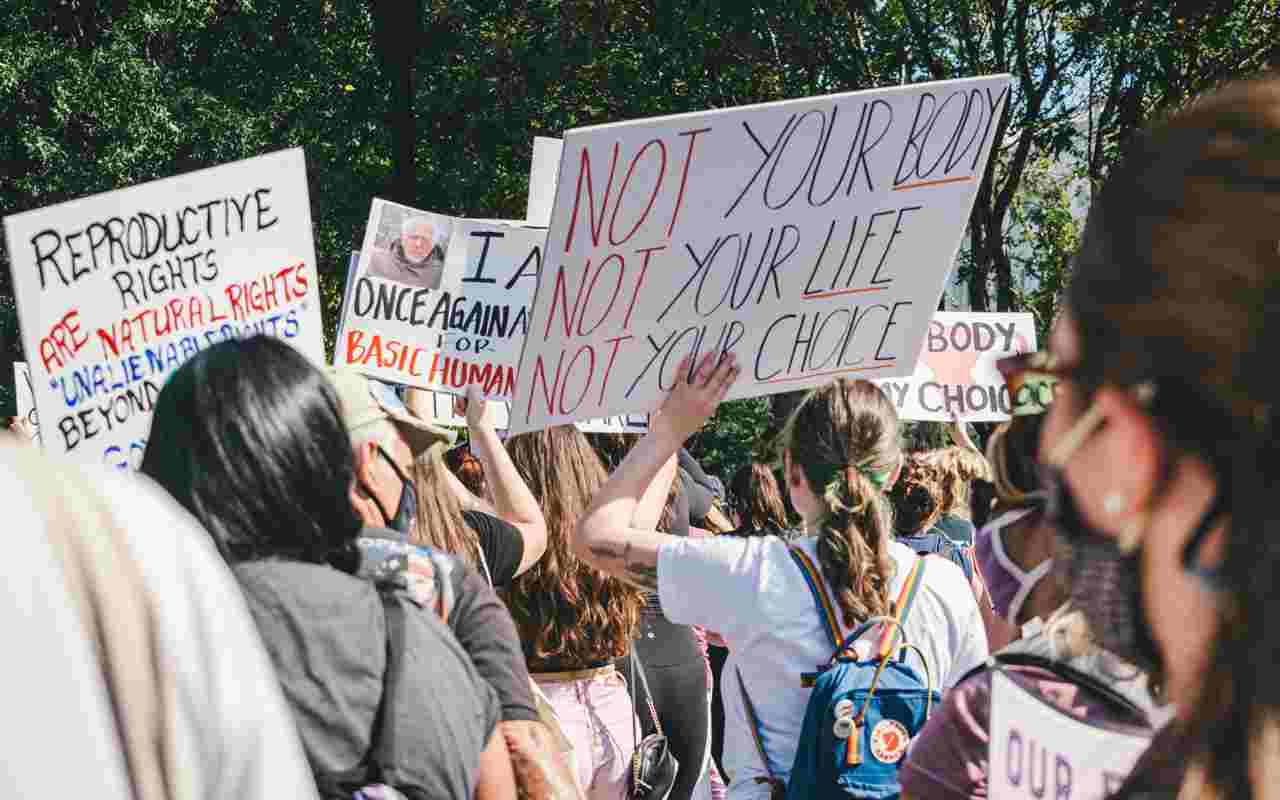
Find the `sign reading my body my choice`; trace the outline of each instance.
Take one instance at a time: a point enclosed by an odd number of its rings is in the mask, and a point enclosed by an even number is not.
[[[931,320],[914,374],[908,377],[875,381],[894,403],[900,419],[916,421],[948,421],[954,418],[970,422],[991,422],[1009,420],[1013,401],[995,364],[1002,358],[1035,350],[1037,341],[1033,314],[1023,313],[936,312]]]
[[[323,352],[317,276],[303,151],[293,149],[26,212],[4,220],[22,332],[45,448],[80,460],[136,468],[144,450],[155,400],[168,376],[185,361],[218,341],[260,333],[281,337],[321,364]]]
[[[585,128],[566,133],[542,273],[520,364],[512,424],[513,433],[593,417],[654,410],[674,383],[677,363],[685,354],[734,353],[743,371],[728,398],[762,395],[819,385],[841,374],[871,378],[910,374],[963,233],[1011,85],[1006,75],[805,99]]]
[[[334,365],[353,367],[371,376],[409,386],[461,394],[468,385],[478,385],[488,399],[509,399],[515,386],[515,371],[527,325],[528,306],[537,283],[545,231],[510,223],[453,218],[374,199],[363,246],[350,271],[334,356]]]

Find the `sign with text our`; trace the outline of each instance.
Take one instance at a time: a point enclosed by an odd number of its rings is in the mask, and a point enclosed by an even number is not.
[[[989,155],[1011,82],[1003,75],[748,106],[570,130],[564,140],[542,271],[518,372],[512,416],[512,431],[656,408],[676,378],[676,365],[685,354],[734,353],[743,371],[728,397],[763,395],[818,385],[838,376],[887,377],[910,374],[947,277]]]
[[[324,358],[318,283],[303,150],[292,149],[54,205],[5,218],[4,223],[24,345],[45,448],[84,461],[134,467],[145,445],[154,403],[166,378],[182,363],[217,342],[261,333],[281,337],[320,364]]]

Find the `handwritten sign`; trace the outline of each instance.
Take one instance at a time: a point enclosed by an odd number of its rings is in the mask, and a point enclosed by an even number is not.
[[[825,383],[840,374],[876,378],[911,374],[966,223],[1011,86],[1006,75],[812,98],[576,129],[565,135],[545,260],[518,374],[513,432],[582,419],[655,409],[676,380],[676,365],[685,354],[735,353],[743,370],[729,398],[776,393]]]
[[[894,403],[902,420],[949,421],[955,416],[964,421],[979,422],[1003,421],[1009,419],[1012,406],[1009,394],[995,363],[1012,354],[1035,351],[1037,344],[1034,317],[1030,314],[1014,313],[936,312],[928,327],[914,375],[904,378],[877,380],[877,384]]]
[[[460,395],[470,385],[478,385],[489,399],[509,399],[515,386],[515,371],[528,323],[528,308],[537,284],[545,232],[516,224],[446,217],[375,199],[356,269],[350,272],[333,364],[353,367],[371,376],[402,384]]]
[[[16,410],[18,417],[27,421],[30,426],[33,441],[40,442],[39,421],[35,406],[34,393],[34,387],[31,381],[29,366],[26,362],[14,362],[14,375]]]
[[[1052,798],[1067,800],[1100,800],[1116,792],[1149,743],[1148,738],[1095,727],[1067,714],[1023,689],[999,671],[992,671],[988,796],[1005,800]]]
[[[148,435],[153,405],[167,376],[196,353],[220,341],[262,333],[281,337],[318,362],[323,362],[319,291],[303,151],[293,149],[59,204],[4,219],[22,334],[46,448],[81,460],[135,467]]]
[[[454,412],[453,406],[454,396],[428,390],[415,389],[410,391],[407,402],[410,408],[419,416],[436,424],[453,427],[467,427],[467,422],[465,417]],[[579,430],[585,433],[645,433],[648,429],[648,414],[626,415],[575,422]],[[489,401],[486,406],[486,419],[499,432],[507,431],[509,427],[510,403]]]

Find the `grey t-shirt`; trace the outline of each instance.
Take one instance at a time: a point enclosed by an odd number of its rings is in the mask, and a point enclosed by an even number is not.
[[[317,776],[355,773],[370,751],[387,668],[387,622],[381,597],[373,584],[323,565],[277,560],[244,562],[233,567],[290,705],[312,770]],[[470,799],[475,789],[480,755],[495,729],[501,710],[495,691],[479,675],[458,642],[432,613],[415,614],[405,638],[404,672],[387,708],[395,735],[393,764],[384,764],[386,781],[431,797]]]

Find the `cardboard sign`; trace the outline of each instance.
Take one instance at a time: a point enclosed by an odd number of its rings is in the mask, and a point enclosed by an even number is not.
[[[452,427],[467,427],[467,422],[464,416],[455,413],[453,407],[454,396],[428,390],[417,390],[409,394],[408,404],[416,414],[436,424]],[[638,415],[627,415],[582,421],[574,424],[584,433],[645,433],[648,429],[648,414]],[[510,403],[489,401],[486,410],[487,419],[498,432],[506,432],[509,427]]]
[[[549,226],[552,213],[559,166],[563,149],[563,140],[549,137],[534,137],[527,203],[526,222],[530,225],[544,228]]]
[[[509,399],[515,385],[515,371],[527,325],[528,308],[536,288],[545,233],[517,224],[446,217],[375,199],[356,268],[349,273],[333,364],[356,368],[371,376],[401,384],[457,394],[475,383],[489,399]]]
[[[1010,77],[1002,75],[796,100],[576,129],[565,136],[545,260],[518,374],[513,432],[578,420],[655,409],[676,380],[675,367],[683,356],[733,352],[743,370],[728,398],[756,396],[820,385],[840,374],[872,378],[910,375],[960,242],[1010,88]]]
[[[995,362],[1013,354],[1036,351],[1037,343],[1034,317],[1029,313],[936,312],[928,327],[915,372],[910,377],[875,381],[895,405],[900,419],[916,421],[950,421],[955,417],[966,422],[991,422],[1009,420],[1012,408],[1010,396]]]
[[[24,344],[43,428],[44,447],[80,460],[127,467],[145,447],[154,402],[168,376],[191,356],[220,341],[262,333],[282,338],[321,364],[324,358],[318,281],[303,150],[293,149],[21,213],[4,221]]]
[[[1102,800],[1116,791],[1149,744],[1149,738],[1125,734],[1089,725],[1029,693],[998,671],[992,672],[988,785],[988,796],[1005,800],[1048,798],[1063,798],[1071,800]]]
[[[27,362],[14,362],[14,376],[16,411],[18,417],[26,420],[31,427],[33,441],[40,442],[39,419],[35,406],[34,389],[31,379],[29,368]]]

